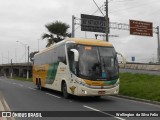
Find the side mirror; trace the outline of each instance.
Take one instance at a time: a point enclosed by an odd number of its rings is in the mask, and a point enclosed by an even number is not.
[[[122,63],[125,64],[127,63],[127,61],[124,56],[120,53],[116,52],[116,54],[121,56],[122,60]]]
[[[71,50],[74,54],[74,61],[77,62],[78,62],[79,56],[79,52],[75,49],[71,49],[70,52]]]

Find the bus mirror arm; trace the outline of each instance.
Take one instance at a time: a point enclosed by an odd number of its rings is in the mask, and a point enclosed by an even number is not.
[[[122,60],[122,63],[125,64],[127,63],[127,61],[123,55],[121,54],[122,53],[116,52],[116,54],[121,56]]]
[[[74,61],[77,62],[78,62],[79,56],[79,52],[75,49],[71,49],[70,52],[71,50],[74,54]]]

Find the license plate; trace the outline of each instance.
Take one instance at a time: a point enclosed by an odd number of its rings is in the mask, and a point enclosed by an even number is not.
[[[100,95],[104,95],[105,93],[105,91],[98,91],[99,96]]]

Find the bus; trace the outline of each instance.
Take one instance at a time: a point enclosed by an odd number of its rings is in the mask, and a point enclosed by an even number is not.
[[[111,43],[100,40],[90,39],[68,38],[49,47],[42,51],[38,53],[34,56],[33,73],[33,82],[37,87],[39,89],[46,88],[62,92],[64,97],[67,98],[71,95],[82,96],[94,96],[98,98],[102,96],[109,95],[115,95],[119,93],[119,69],[116,51]]]

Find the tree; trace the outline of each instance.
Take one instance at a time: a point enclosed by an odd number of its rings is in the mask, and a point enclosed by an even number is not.
[[[48,47],[53,44],[61,41],[67,37],[71,37],[71,33],[67,33],[67,31],[69,27],[69,25],[65,23],[59,22],[61,21],[55,21],[57,22],[53,22],[46,25],[45,26],[47,29],[49,33],[50,34],[45,33],[42,35],[42,39],[47,39],[48,41],[47,45],[45,46]]]
[[[35,52],[31,52],[29,58],[30,56],[30,61],[33,62],[34,60],[34,55],[40,51],[33,51]]]

